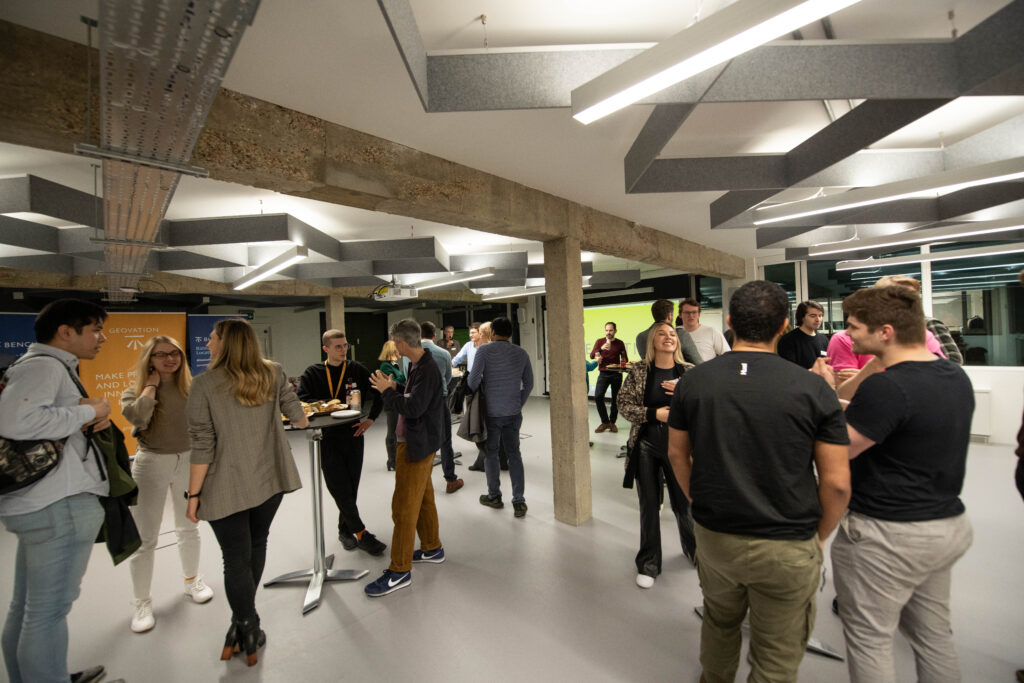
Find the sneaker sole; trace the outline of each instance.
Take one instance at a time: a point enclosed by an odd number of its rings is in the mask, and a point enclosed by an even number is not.
[[[407,587],[411,584],[411,580],[401,583],[383,592],[379,593],[366,593],[367,596],[372,598],[385,596],[403,588]]]

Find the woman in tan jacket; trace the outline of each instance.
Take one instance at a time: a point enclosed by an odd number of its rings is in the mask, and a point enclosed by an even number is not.
[[[191,450],[190,482],[187,495],[189,519],[209,521],[223,553],[225,591],[232,611],[232,623],[226,637],[221,659],[228,660],[235,651],[244,650],[250,667],[258,661],[257,649],[266,642],[255,606],[255,594],[263,572],[269,529],[284,494],[302,486],[282,425],[282,412],[299,428],[309,426],[301,405],[279,365],[263,359],[254,329],[241,319],[225,319],[216,323],[208,344],[212,360],[208,370],[193,380],[187,410]]]
[[[132,511],[143,544],[129,561],[134,597],[134,611],[130,630],[141,634],[155,626],[151,595],[155,549],[169,489],[173,507],[178,554],[185,582],[184,594],[197,603],[205,603],[213,597],[213,592],[199,576],[200,536],[197,524],[186,518],[186,501],[181,497],[188,487],[190,458],[185,409],[192,379],[181,345],[170,336],[154,336],[143,346],[137,363],[135,384],[124,391],[121,398],[122,413],[132,425],[138,444],[132,467],[132,475],[138,486],[138,500]]]

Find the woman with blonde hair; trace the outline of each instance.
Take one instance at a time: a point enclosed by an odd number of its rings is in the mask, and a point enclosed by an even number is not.
[[[299,429],[309,426],[297,397],[280,366],[263,358],[257,337],[251,326],[241,319],[224,319],[215,324],[208,345],[212,359],[207,371],[195,378],[187,405],[188,427],[191,443],[191,462],[188,492],[188,517],[193,521],[208,520],[222,550],[225,592],[232,611],[232,620],[220,658],[227,661],[233,653],[244,649],[249,667],[258,662],[257,650],[266,642],[255,606],[255,594],[263,572],[270,526],[285,493],[299,489],[301,484],[280,417],[283,413]]]
[[[668,421],[669,406],[676,383],[690,365],[684,362],[676,329],[671,325],[662,321],[651,328],[643,361],[633,366],[618,395],[619,412],[632,424],[628,441],[627,477],[624,485],[632,485],[631,475],[635,479],[639,501],[641,529],[640,548],[635,559],[637,571],[636,584],[642,588],[651,588],[662,569],[660,516],[662,477],[668,487],[670,504],[676,517],[683,553],[693,563],[695,550],[693,523],[689,516],[689,504],[678,484],[668,458]]]
[[[397,350],[394,341],[389,340],[384,343],[378,359],[380,363],[380,371],[385,375],[393,378],[397,385],[405,385],[405,375],[402,370],[401,357]],[[394,471],[397,448],[397,437],[396,432],[398,419],[398,415],[396,411],[385,408],[383,410],[386,417],[387,431],[385,442],[387,454],[387,471]]]
[[[185,409],[192,379],[181,344],[171,337],[159,335],[152,338],[142,347],[136,366],[135,383],[121,395],[122,414],[131,424],[139,445],[132,466],[132,475],[138,486],[137,504],[131,509],[143,544],[129,561],[134,597],[134,611],[130,630],[139,633],[152,629],[155,625],[151,594],[154,565],[154,553],[169,489],[173,506],[178,554],[184,580],[184,594],[197,603],[205,603],[214,596],[199,574],[200,538],[198,525],[186,517],[187,506],[183,496],[188,486],[190,454]]]

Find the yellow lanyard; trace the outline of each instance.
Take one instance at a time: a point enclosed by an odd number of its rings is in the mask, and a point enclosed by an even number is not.
[[[336,399],[342,385],[346,367],[347,365],[347,361],[343,362],[341,373],[339,377],[339,384],[337,388],[334,387],[329,370],[329,365],[325,362],[325,370],[327,377],[327,381],[330,394],[330,399]]]

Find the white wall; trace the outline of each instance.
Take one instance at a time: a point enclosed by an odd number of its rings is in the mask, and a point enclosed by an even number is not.
[[[540,300],[540,296],[529,296],[526,304],[519,307],[523,321],[519,323],[520,345],[529,355],[534,377],[534,383],[531,395],[537,396],[542,395],[545,390],[543,373],[545,369],[545,346],[541,337],[542,318]]]
[[[441,310],[433,308],[426,308],[417,306],[390,311],[387,314],[388,323],[388,328],[395,323],[404,319],[412,318],[419,322],[432,322],[437,326],[440,332],[444,332],[441,326],[442,317]]]
[[[309,365],[320,362],[321,354],[320,324],[319,319],[320,311],[316,310],[303,311],[296,313],[294,307],[282,307],[278,308],[257,308],[251,323],[262,338],[264,329],[268,332],[267,354],[270,359],[281,364],[287,376],[292,377],[300,376]],[[239,308],[235,306],[211,306],[208,313],[223,314],[238,314]]]
[[[988,431],[990,443],[1007,444],[1016,444],[1016,435],[1021,423],[1024,406],[1024,367],[1015,367],[963,366],[975,389],[977,405],[972,433],[983,434]],[[985,418],[986,408],[988,413],[988,425],[980,423]]]

